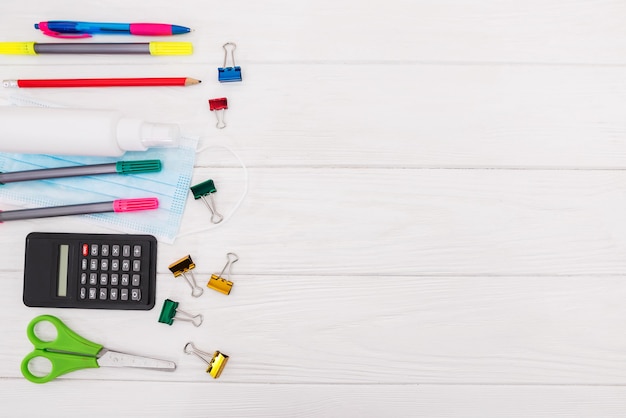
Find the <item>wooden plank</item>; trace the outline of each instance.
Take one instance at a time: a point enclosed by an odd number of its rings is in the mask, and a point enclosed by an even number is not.
[[[529,0],[524,2],[493,0],[468,3],[462,0],[433,1],[429,0],[412,1],[406,0],[388,1],[376,0],[365,3],[354,0],[338,3],[328,0],[286,3],[276,0],[263,2],[241,1],[219,9],[219,14],[212,13],[201,0],[186,0],[183,7],[166,0],[136,1],[110,0],[101,8],[99,18],[104,21],[120,21],[120,9],[128,20],[143,21],[147,5],[154,21],[175,22],[196,28],[194,33],[175,39],[194,42],[194,55],[187,57],[90,57],[89,64],[113,63],[160,64],[164,62],[204,63],[214,68],[223,64],[222,44],[229,41],[238,42],[237,61],[244,69],[257,62],[335,61],[338,65],[347,61],[403,61],[494,62],[625,64],[626,29],[621,24],[626,8],[622,2],[589,0],[574,2],[563,0]],[[34,32],[32,25],[36,22],[25,3],[10,2],[2,11],[11,18],[7,23],[8,40],[54,42]],[[92,5],[68,2],[58,4],[48,14],[58,16],[92,16]],[[68,57],[46,56],[44,64],[85,63],[84,57]],[[2,57],[2,65],[33,62],[33,57]],[[123,35],[106,39],[115,42],[128,42]],[[42,7],[39,1],[28,1],[38,7]]]
[[[167,272],[167,265],[185,254],[207,254],[207,260],[198,264],[198,272],[209,273],[224,266],[226,252],[235,251],[241,258],[236,270],[241,274],[352,275],[618,275],[626,271],[624,255],[626,230],[622,215],[626,206],[623,190],[626,174],[620,171],[436,170],[318,169],[251,169],[249,192],[238,211],[226,222],[217,226],[208,222],[209,212],[201,202],[188,197],[179,238],[172,245],[160,245],[159,272]],[[2,225],[0,262],[12,271],[20,271],[23,258],[23,244],[17,244],[31,231],[59,231],[59,224],[46,219],[6,223]],[[192,183],[214,178],[219,190],[215,197],[219,210],[228,216],[243,193],[243,182],[241,169],[196,169]],[[87,223],[67,218],[61,230],[85,232]]]
[[[378,417],[384,416],[405,417],[426,416],[436,418],[464,417],[469,418],[548,416],[621,418],[626,407],[624,387],[570,387],[548,386],[529,387],[481,386],[351,385],[258,385],[206,383],[201,385],[169,382],[136,382],[114,381],[109,382],[69,381],[34,387],[31,383],[12,380],[0,380],[0,398],[5,411],[10,411],[13,417],[49,416],[84,417],[86,411],[95,411],[99,415],[150,416],[155,418],[176,416],[185,417],[204,417],[208,414],[223,417],[339,417],[343,416]],[[96,391],[102,396],[92,396]]]
[[[183,88],[107,89],[22,89],[16,92],[3,91],[5,98],[12,94],[29,100],[75,107],[120,109],[126,116],[178,124],[186,136],[202,137],[202,144],[226,144],[238,153],[245,163],[254,167],[324,166],[329,167],[494,168],[535,168],[608,169],[626,167],[626,148],[623,139],[626,129],[621,111],[626,105],[626,87],[620,67],[497,66],[487,65],[472,66],[403,64],[373,65],[254,65],[244,85],[216,88],[212,73],[203,65],[164,65],[161,74],[170,75],[184,74],[204,79],[203,85]],[[93,76],[155,76],[153,66],[120,66],[102,65]],[[197,156],[199,165],[237,166],[237,162],[228,152],[212,149]],[[224,115],[228,126],[223,131],[215,128],[215,115],[208,110],[207,99],[228,96],[229,108]],[[84,67],[50,66],[48,77],[84,77]],[[22,77],[39,77],[39,66],[24,66],[15,71]],[[385,70],[393,73],[395,77],[384,77]]]
[[[205,364],[195,357],[183,353],[183,346],[190,341],[205,351],[221,350],[231,358],[219,381],[224,383],[409,384],[437,383],[480,384],[550,384],[625,385],[626,379],[626,336],[618,331],[626,314],[624,276],[540,277],[392,277],[379,272],[376,276],[323,276],[233,275],[234,289],[228,297],[208,289],[200,298],[192,298],[187,284],[169,274],[158,275],[157,308],[144,312],[25,308],[21,302],[22,278],[16,273],[0,273],[4,289],[0,296],[4,314],[3,338],[0,344],[0,377],[18,378],[21,359],[33,348],[25,334],[26,325],[36,314],[47,313],[57,315],[79,334],[112,349],[166,359],[178,363],[174,373],[147,370],[106,368],[80,371],[68,375],[62,380],[93,379],[109,380],[206,382]],[[180,320],[169,326],[156,321],[165,297],[178,302],[184,312],[204,315],[204,323],[198,328]],[[199,284],[204,287],[209,275],[196,273]],[[206,259],[199,255],[194,259],[199,265]]]

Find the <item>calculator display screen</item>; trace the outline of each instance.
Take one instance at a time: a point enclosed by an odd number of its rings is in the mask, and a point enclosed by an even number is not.
[[[67,297],[68,271],[69,245],[65,244],[59,245],[59,264],[58,275],[57,296],[62,297]]]

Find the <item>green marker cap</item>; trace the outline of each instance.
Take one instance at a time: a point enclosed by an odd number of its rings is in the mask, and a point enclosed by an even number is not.
[[[116,171],[120,174],[131,174],[140,173],[157,172],[161,171],[162,165],[160,160],[138,160],[136,161],[120,161],[116,163]]]

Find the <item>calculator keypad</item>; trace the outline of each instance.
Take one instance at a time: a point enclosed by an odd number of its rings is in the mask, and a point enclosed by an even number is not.
[[[85,243],[80,246],[81,251],[80,258],[80,284],[78,288],[78,299],[83,300],[92,300],[109,301],[123,303],[133,303],[142,302],[142,283],[148,280],[147,272],[142,271],[143,264],[142,255],[150,252],[140,244],[107,244]]]

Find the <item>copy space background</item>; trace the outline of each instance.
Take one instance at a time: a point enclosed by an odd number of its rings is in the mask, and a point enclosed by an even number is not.
[[[180,124],[186,134],[202,137],[203,144],[227,144],[249,168],[249,193],[237,212],[219,227],[207,230],[208,210],[189,198],[180,236],[173,245],[159,245],[157,307],[147,312],[29,309],[21,304],[24,238],[31,231],[104,232],[79,217],[6,223],[0,226],[0,316],[0,406],[3,416],[102,416],[205,417],[382,416],[475,417],[530,416],[623,417],[626,412],[626,218],[626,26],[626,4],[621,1],[508,0],[236,1],[25,1],[4,3],[0,23],[3,41],[55,42],[32,29],[34,22],[57,19],[96,21],[163,21],[194,27],[195,33],[174,39],[194,42],[195,54],[186,57],[60,56],[0,56],[1,79],[29,78],[190,76],[204,80],[200,87],[174,88],[0,91],[5,99],[12,94],[68,106],[118,109],[131,116]],[[31,346],[24,333],[28,321],[42,312],[57,315],[81,335],[115,349],[170,359],[179,364],[176,373],[106,369],[78,371],[43,386],[23,380],[18,365]],[[213,178],[218,186],[216,202],[221,211],[229,214],[243,192],[242,170],[230,152],[214,148],[198,155],[194,181]],[[201,298],[190,298],[188,285],[170,274],[166,266],[183,255],[192,254],[200,283],[221,269],[230,250],[238,254],[230,297],[207,290]],[[232,357],[220,380],[211,379],[198,359],[181,352],[187,340],[208,351],[221,350]],[[178,300],[185,311],[203,313],[206,321],[199,329],[180,321],[169,327],[156,322],[164,298]],[[223,61],[222,43],[237,42],[236,61],[243,68],[244,82],[220,86],[216,74]],[[217,130],[207,99],[228,96],[227,129]],[[131,37],[100,37],[93,41],[131,41]]]

